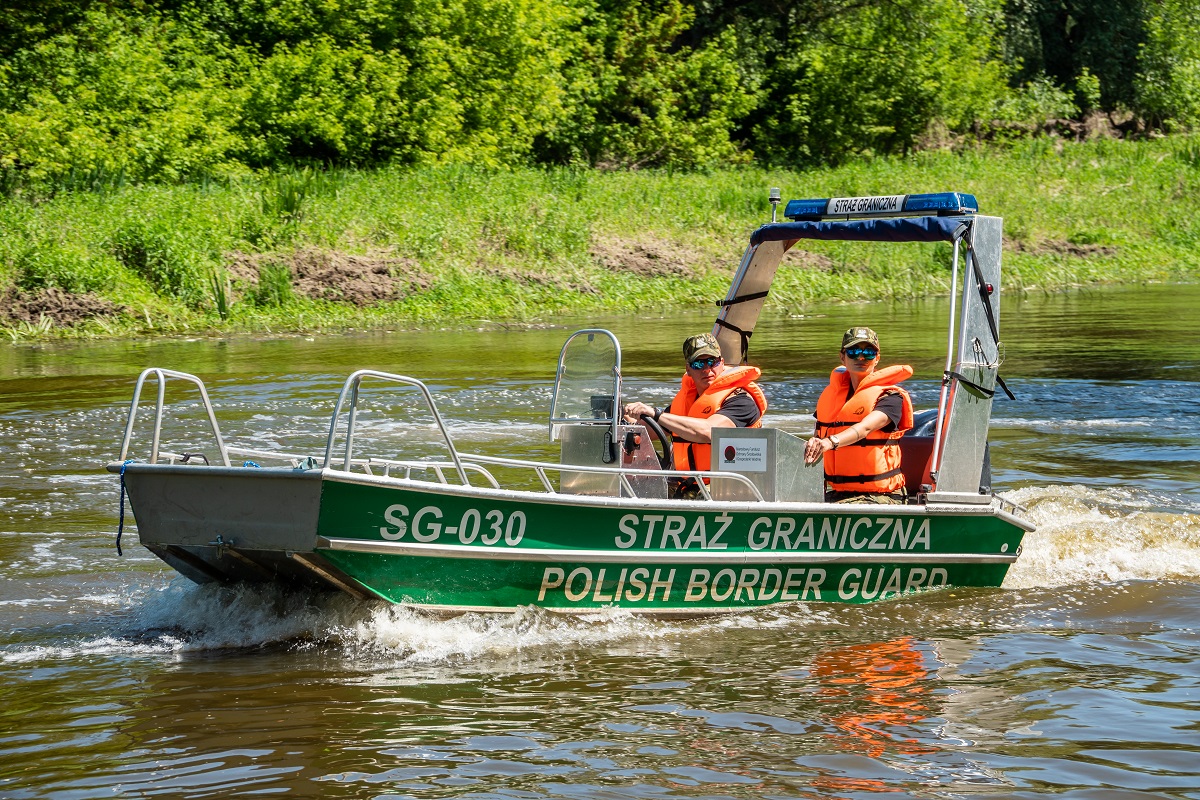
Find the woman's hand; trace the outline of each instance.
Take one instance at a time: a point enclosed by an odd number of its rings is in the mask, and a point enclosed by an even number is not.
[[[828,438],[816,437],[812,437],[806,443],[804,453],[804,460],[806,464],[811,464],[815,463],[822,458],[825,452],[833,449],[833,444]]]

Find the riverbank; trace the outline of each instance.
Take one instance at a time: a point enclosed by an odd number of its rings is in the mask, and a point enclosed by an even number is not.
[[[770,217],[767,189],[780,185],[785,198],[950,190],[974,193],[984,213],[1005,217],[1005,285],[1009,291],[1057,291],[1081,285],[1200,280],[1200,223],[1189,209],[1200,190],[1200,138],[1173,137],[1159,140],[1068,143],[1043,137],[1001,149],[858,161],[841,167],[799,172],[745,169],[689,174],[555,170],[490,171],[452,166],[366,172],[290,173],[230,184],[129,187],[32,201],[14,197],[0,201],[0,327],[13,339],[277,331],[544,321],[561,314],[702,309],[723,296],[752,230]],[[881,248],[851,243],[808,243],[786,259],[771,293],[774,307],[798,312],[818,303],[930,296],[948,292],[949,248],[939,244]]]

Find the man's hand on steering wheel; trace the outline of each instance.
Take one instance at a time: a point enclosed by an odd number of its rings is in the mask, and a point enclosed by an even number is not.
[[[639,422],[647,427],[655,439],[659,441],[661,449],[661,454],[656,452],[661,468],[667,470],[674,470],[673,438],[671,432],[662,427],[653,414],[644,414],[639,417]]]
[[[641,416],[655,417],[656,409],[651,405],[641,402],[632,402],[626,404],[622,410],[624,420],[629,423],[636,423]]]

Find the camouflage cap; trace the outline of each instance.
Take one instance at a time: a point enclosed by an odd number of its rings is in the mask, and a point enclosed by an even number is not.
[[[841,349],[844,350],[849,347],[858,344],[868,344],[879,350],[879,341],[876,332],[869,328],[865,327],[854,327],[847,330],[844,334],[842,340]]]
[[[692,336],[685,339],[682,349],[685,363],[690,362],[701,356],[714,356],[718,358],[722,358],[720,346],[715,336],[711,332]]]

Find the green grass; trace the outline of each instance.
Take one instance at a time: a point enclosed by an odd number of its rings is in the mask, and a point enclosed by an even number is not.
[[[840,167],[802,172],[741,169],[703,173],[536,170],[492,171],[458,166],[270,175],[254,181],[134,187],[0,200],[0,290],[88,292],[126,307],[125,313],[64,328],[37,323],[13,324],[5,330],[13,339],[158,333],[330,329],[354,327],[542,320],[558,314],[702,308],[723,295],[751,231],[769,218],[767,188],[780,185],[786,198],[954,190],[976,194],[983,213],[1005,217],[1005,286],[1009,290],[1052,291],[1089,284],[1196,280],[1200,275],[1200,224],[1190,205],[1200,191],[1200,138],[1179,137],[1136,142],[1104,141],[1076,144],[1041,138],[998,149],[858,161]],[[796,311],[823,302],[918,297],[948,292],[948,247],[935,245],[877,246],[849,243],[806,243],[814,257],[786,259],[771,295],[774,307]],[[267,269],[257,290],[228,279],[233,254],[288,253],[301,248],[386,258],[411,269],[421,287],[398,300],[364,308],[290,294],[285,272]],[[592,256],[592,245],[616,241],[639,243],[685,261],[686,275],[649,276],[607,269]]]

